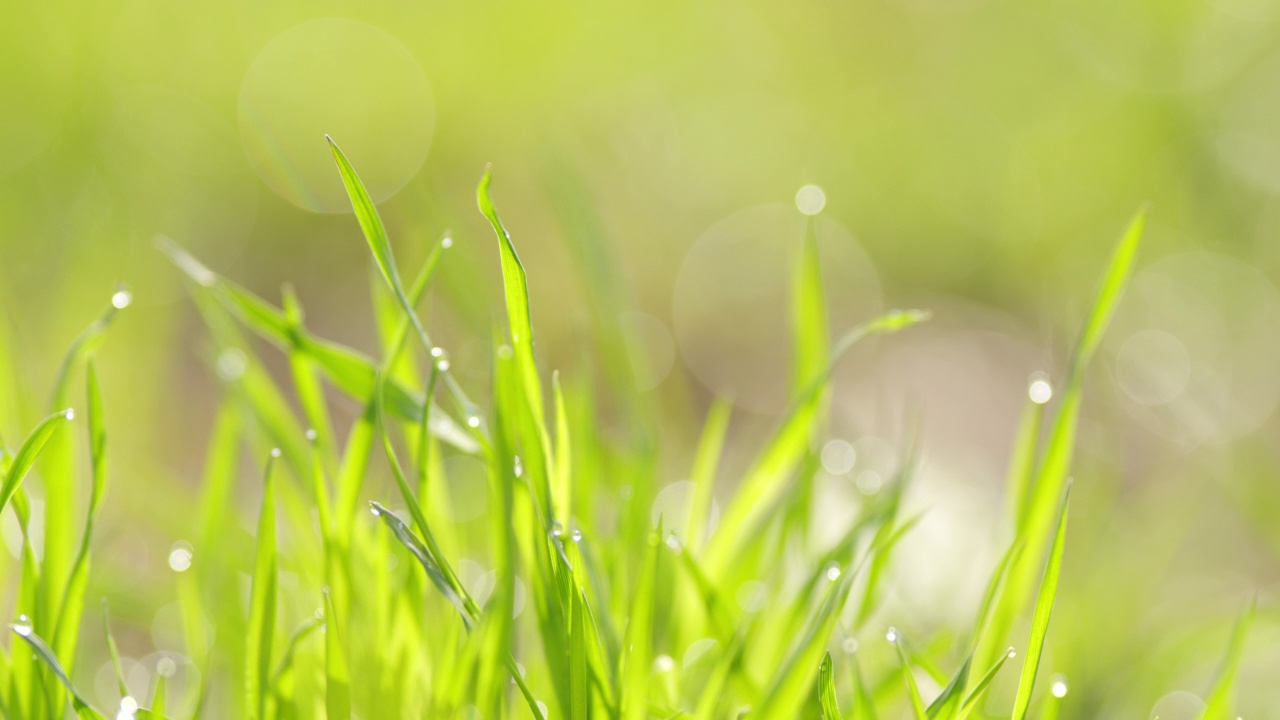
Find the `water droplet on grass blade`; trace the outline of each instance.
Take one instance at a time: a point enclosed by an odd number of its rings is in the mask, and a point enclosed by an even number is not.
[[[1028,396],[1033,403],[1044,405],[1051,399],[1053,394],[1053,389],[1046,374],[1037,372],[1032,375],[1030,383],[1028,387]]]
[[[480,424],[480,418],[477,416],[470,416],[467,421],[468,426],[474,428],[478,428]]]
[[[825,570],[825,575],[829,581],[835,581],[841,576],[841,568],[835,563],[830,563]]]
[[[64,417],[68,420],[74,420],[75,416],[75,412],[73,408],[69,408],[64,411]]]
[[[887,641],[891,643],[896,643],[898,640],[898,634],[897,629],[891,626],[888,629],[885,636]]]
[[[575,542],[581,542],[583,535],[580,530],[575,528],[571,531],[570,538]]]
[[[168,563],[171,569],[176,572],[184,572],[190,568],[193,555],[191,546],[187,542],[180,541],[174,544],[168,557]]]
[[[805,215],[815,215],[822,211],[825,206],[826,199],[824,191],[820,187],[811,184],[801,187],[797,192],[795,198],[796,205],[799,211]]]
[[[122,289],[115,292],[112,296],[111,300],[112,306],[118,309],[123,309],[129,306],[132,301],[132,295],[130,291]]]
[[[26,614],[20,614],[17,620],[9,626],[20,636],[26,637],[30,635],[32,631],[32,625],[30,620]]]
[[[1065,676],[1059,674],[1054,677],[1051,686],[1051,693],[1054,697],[1059,698],[1065,697],[1068,692],[1068,686]]]

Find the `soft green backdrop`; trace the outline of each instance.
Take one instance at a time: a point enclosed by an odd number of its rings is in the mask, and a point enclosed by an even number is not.
[[[931,306],[936,321],[912,336],[871,347],[842,368],[833,402],[838,436],[857,450],[852,470],[834,445],[826,491],[837,508],[874,484],[877,458],[892,458],[908,408],[918,408],[925,425],[925,464],[915,503],[933,509],[901,554],[894,586],[899,625],[931,627],[967,617],[1001,543],[999,487],[1018,409],[1033,370],[1056,378],[1109,247],[1135,209],[1149,201],[1152,215],[1138,273],[1090,380],[1067,565],[1052,633],[1064,638],[1046,667],[1070,676],[1073,717],[1187,717],[1206,688],[1233,616],[1256,588],[1263,606],[1241,680],[1248,717],[1280,717],[1265,678],[1280,667],[1270,589],[1280,577],[1280,424],[1273,418],[1280,381],[1280,7],[1264,0],[723,2],[118,3],[8,0],[0,12],[0,331],[19,382],[0,388],[0,435],[13,444],[42,413],[60,353],[124,280],[136,298],[100,354],[112,425],[113,473],[93,581],[122,614],[121,644],[136,658],[164,637],[169,547],[183,538],[216,394],[206,333],[154,238],[166,235],[224,273],[272,300],[292,281],[317,333],[372,350],[367,256],[322,135],[340,142],[376,196],[402,262],[412,268],[447,227],[455,240],[425,317],[464,380],[483,393],[488,330],[500,311],[496,249],[474,204],[474,184],[491,161],[498,198],[528,270],[543,367],[593,373],[594,337],[619,327],[631,338],[645,392],[663,413],[663,460],[678,477],[712,392],[733,394],[743,412],[731,441],[745,454],[776,412],[787,381],[785,287],[802,224],[794,200],[801,185],[820,185],[827,201],[818,225],[833,325],[845,326],[885,306]],[[591,306],[606,266],[626,280],[607,287],[618,307]]]

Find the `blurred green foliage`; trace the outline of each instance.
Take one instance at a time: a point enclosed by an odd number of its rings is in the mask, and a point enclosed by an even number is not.
[[[860,348],[834,378],[830,462],[816,488],[838,537],[844,508],[887,479],[912,407],[921,415],[923,460],[914,508],[933,508],[903,546],[888,584],[897,625],[914,637],[964,626],[1003,547],[1001,487],[1030,373],[1043,370],[1056,381],[1111,241],[1137,205],[1152,203],[1144,257],[1086,384],[1068,548],[1043,672],[1066,672],[1072,689],[1062,715],[1192,717],[1205,699],[1235,617],[1256,588],[1260,606],[1239,672],[1244,717],[1276,717],[1267,678],[1279,667],[1270,587],[1280,575],[1278,400],[1280,373],[1280,8],[1266,0],[753,2],[657,3],[175,3],[6,0],[0,19],[0,435],[11,449],[48,412],[61,354],[124,280],[135,298],[98,354],[97,371],[110,407],[113,485],[102,506],[89,594],[110,597],[122,652],[138,660],[174,636],[177,592],[166,559],[185,540],[221,395],[216,347],[156,237],[169,237],[218,272],[279,305],[282,283],[292,282],[313,332],[379,356],[370,263],[323,136],[331,133],[361,172],[388,227],[401,269],[418,267],[448,228],[454,241],[425,302],[424,320],[462,384],[482,400],[490,383],[488,328],[503,315],[499,251],[473,201],[475,182],[493,162],[504,213],[527,269],[540,368],[616,390],[602,398],[601,433],[638,446],[660,476],[683,481],[714,394],[732,396],[738,407],[723,463],[739,475],[778,416],[791,385],[788,270],[805,228],[793,205],[800,186],[820,185],[826,201],[815,227],[831,329],[844,329],[888,306],[930,306],[936,320],[909,339]],[[95,641],[75,670],[92,689],[107,657]],[[16,578],[18,525],[7,514],[2,566]],[[364,409],[335,400],[335,421],[344,429]],[[251,530],[258,496],[229,509]],[[289,376],[287,358],[263,353],[277,379]],[[52,514],[79,522],[89,493],[79,492],[76,509]],[[461,478],[468,460],[444,459]]]

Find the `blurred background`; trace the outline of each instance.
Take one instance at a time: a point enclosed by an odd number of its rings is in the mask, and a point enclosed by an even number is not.
[[[11,446],[43,415],[59,357],[124,280],[135,298],[99,354],[112,438],[112,479],[92,582],[120,608],[124,651],[136,660],[173,635],[168,550],[183,539],[219,392],[206,332],[176,270],[154,244],[168,236],[213,268],[278,304],[282,282],[294,283],[317,334],[374,353],[368,256],[323,137],[339,142],[376,198],[406,276],[448,228],[455,238],[423,314],[465,386],[485,395],[489,330],[502,311],[496,242],[475,207],[474,184],[492,162],[496,200],[528,270],[542,367],[589,379],[609,374],[601,337],[619,334],[634,362],[635,394],[658,411],[661,473],[683,481],[706,406],[719,393],[736,401],[726,478],[742,467],[783,408],[789,375],[787,288],[807,213],[815,212],[833,332],[894,306],[933,309],[929,325],[867,345],[839,367],[820,489],[836,535],[842,513],[889,476],[912,411],[922,419],[924,465],[911,502],[930,511],[900,552],[886,619],[919,635],[967,621],[1008,534],[1002,486],[1014,428],[1034,372],[1056,381],[1111,247],[1136,209],[1150,202],[1151,218],[1137,273],[1088,379],[1066,569],[1045,668],[1070,679],[1070,716],[1195,718],[1238,611],[1256,589],[1263,613],[1247,649],[1241,689],[1245,717],[1280,718],[1268,680],[1280,667],[1274,591],[1280,576],[1280,421],[1280,6],[1266,0],[861,0],[857,2],[430,2],[118,3],[7,0],[0,28],[0,337],[18,382],[0,388],[0,433]],[[5,539],[14,551],[16,526],[5,517]]]

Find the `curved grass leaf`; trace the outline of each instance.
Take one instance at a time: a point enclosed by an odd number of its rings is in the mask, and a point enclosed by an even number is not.
[[[104,716],[90,705],[84,697],[72,684],[63,667],[54,653],[49,647],[32,629],[29,624],[11,624],[9,628],[33,649],[37,657],[42,661],[64,686],[72,698],[72,704],[77,716],[83,720],[105,720]]]
[[[822,714],[822,720],[844,720],[839,709],[835,691],[833,665],[831,655],[827,651],[819,668],[819,698]]]
[[[5,508],[45,446],[64,422],[74,418],[74,410],[68,409],[53,414],[43,420],[26,438],[11,462],[0,487],[0,512]]]

